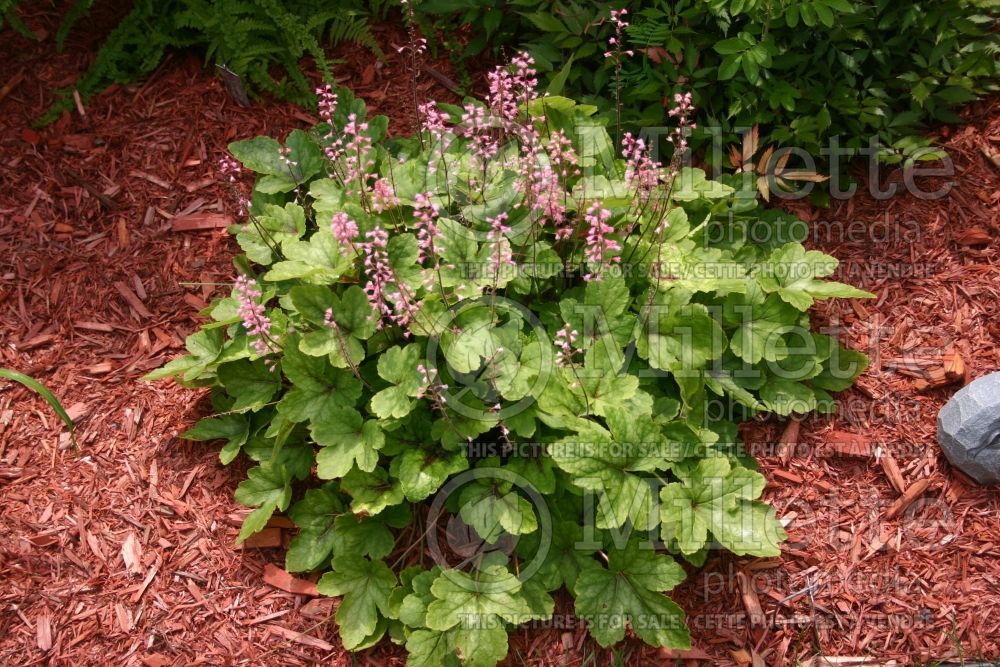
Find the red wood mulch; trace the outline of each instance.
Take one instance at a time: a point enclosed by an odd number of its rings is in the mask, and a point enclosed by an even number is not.
[[[79,53],[93,53],[86,36],[61,57],[6,30],[3,34],[7,67],[0,84],[0,342],[0,364],[28,372],[52,388],[79,419],[78,451],[60,435],[60,425],[40,398],[15,386],[0,387],[0,664],[350,664],[327,617],[335,602],[287,592],[288,584],[267,567],[282,562],[281,549],[233,547],[243,510],[231,498],[243,471],[219,466],[216,448],[175,438],[203,412],[198,392],[134,381],[178,352],[219,283],[229,284],[234,245],[221,231],[173,232],[178,215],[224,215],[226,200],[213,166],[229,140],[308,126],[308,113],[273,102],[246,111],[231,103],[218,82],[193,59],[176,55],[145,83],[111,89],[50,128],[30,131],[27,123],[84,64]],[[1000,498],[950,469],[934,442],[936,411],[958,386],[922,388],[941,361],[963,360],[966,380],[1000,368],[996,213],[1000,194],[997,168],[983,153],[1000,153],[1000,103],[996,99],[970,109],[970,124],[944,143],[955,159],[957,186],[946,199],[927,202],[905,194],[881,202],[863,194],[827,211],[796,208],[807,220],[900,221],[896,234],[823,235],[813,244],[843,259],[846,278],[878,294],[875,302],[825,304],[816,311],[821,322],[841,321],[844,337],[875,359],[859,386],[840,397],[841,414],[833,418],[809,417],[794,434],[776,421],[748,424],[744,431],[770,482],[766,496],[789,522],[790,543],[779,560],[713,559],[674,596],[687,609],[697,649],[680,657],[693,663],[786,665],[815,655],[866,656],[910,662],[951,657],[986,658],[1000,655]],[[349,64],[338,69],[377,112],[388,113],[398,131],[408,129],[408,88],[392,44],[402,42],[398,30],[380,33],[390,61],[379,66],[357,49],[342,50]],[[613,661],[576,629],[521,629],[512,634],[512,664],[575,665]],[[630,642],[616,652],[626,665],[673,664],[673,656]],[[401,649],[385,646],[359,655],[360,664],[403,664]],[[28,21],[52,34],[58,18],[43,9]],[[913,502],[894,519],[885,518],[902,490]],[[436,80],[428,76],[422,93],[448,98]]]

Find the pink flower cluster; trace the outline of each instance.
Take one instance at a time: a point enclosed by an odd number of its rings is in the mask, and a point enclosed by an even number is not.
[[[354,194],[351,189],[356,182],[361,193],[367,190],[370,170],[375,164],[372,140],[366,133],[369,125],[365,122],[359,122],[356,113],[349,114],[341,136],[335,137],[332,124],[339,98],[328,84],[315,89],[318,97],[318,112],[321,119],[332,126],[324,138],[330,143],[323,149],[327,159],[336,164],[343,157],[343,173],[339,174],[347,190],[348,196]]]
[[[225,177],[229,183],[237,183],[237,178],[241,173],[242,169],[240,163],[230,155],[226,155],[220,159],[218,164],[220,174]]]
[[[417,398],[422,398],[429,393],[439,396],[448,389],[448,385],[440,382],[437,369],[432,367],[428,368],[422,364],[418,364],[416,368],[421,375],[421,387],[418,389]]]
[[[422,54],[426,52],[427,44],[426,38],[413,38],[410,44],[398,47],[397,49],[397,53],[403,53],[409,51],[414,55]]]
[[[528,143],[529,149],[526,153],[524,165],[532,167],[524,180],[528,183],[529,189],[527,196],[534,209],[554,225],[556,240],[563,240],[571,237],[574,230],[571,225],[566,224],[566,190],[568,179],[580,175],[577,155],[571,141],[560,128],[552,133],[548,141],[542,146],[539,138],[523,137],[534,143]],[[548,160],[540,159],[543,151]]]
[[[241,164],[234,158],[230,155],[225,155],[220,159],[218,164],[220,173],[227,181],[236,198],[237,214],[241,218],[249,213],[250,204],[247,198],[240,190],[238,183],[238,178],[242,172]]]
[[[364,289],[370,305],[379,315],[379,321],[378,328],[382,328],[382,317],[392,317],[393,311],[386,299],[386,289],[393,279],[393,273],[386,248],[388,243],[388,235],[381,227],[377,226],[365,234],[368,241],[362,244],[364,255],[364,266],[369,279],[365,285]]]
[[[343,171],[339,175],[347,190],[346,195],[359,194],[352,191],[354,183],[359,187],[359,193],[367,190],[370,170],[375,164],[372,140],[366,133],[368,129],[368,122],[358,122],[357,114],[351,113],[348,117],[341,136],[334,138],[332,127],[326,138],[331,143],[323,149],[327,159],[334,163],[342,164]],[[332,118],[333,108],[324,109],[321,107],[320,115],[324,117],[328,116]],[[334,106],[336,103],[336,96],[331,93]]]
[[[359,185],[361,191],[367,190],[368,173],[375,163],[373,156],[372,143],[371,137],[366,134],[368,127],[368,122],[358,122],[357,115],[351,112],[348,117],[348,121],[344,128],[344,134],[348,140],[344,148],[344,153],[346,161],[346,169],[343,177],[344,183],[348,185],[347,195],[351,196],[350,184],[356,181]]]
[[[435,173],[437,168],[437,163],[443,156],[445,148],[445,138],[448,132],[449,116],[438,109],[435,102],[431,101],[420,105],[417,110],[421,121],[421,127],[423,131],[428,133],[433,147],[432,155],[428,162],[427,170],[429,175]]]
[[[659,181],[658,166],[649,156],[649,151],[643,139],[634,137],[631,133],[627,132],[622,137],[622,148],[623,156],[626,160],[625,181],[627,188],[635,187],[639,195],[640,203],[644,203],[650,192],[655,188]]]
[[[631,57],[635,53],[631,50],[623,50],[624,30],[630,25],[623,17],[627,15],[627,9],[618,10],[611,10],[610,15],[610,19],[615,27],[615,36],[608,39],[611,50],[604,53],[604,58],[612,59],[619,63],[623,55]]]
[[[500,267],[513,261],[509,245],[502,244],[506,234],[511,233],[511,228],[505,224],[508,218],[508,213],[502,212],[492,219],[487,219],[490,224],[491,228],[487,235],[487,240],[495,244],[496,250],[491,261],[491,269],[495,275],[500,271]]]
[[[541,170],[532,180],[533,197],[535,202],[535,206],[555,227],[555,240],[564,240],[570,238],[574,232],[574,228],[571,224],[567,224],[566,192],[560,182],[558,173],[547,167]]]
[[[588,209],[584,217],[585,221],[589,226],[586,237],[585,259],[591,266],[591,271],[583,276],[585,281],[602,281],[601,270],[605,265],[620,263],[621,258],[618,254],[621,250],[621,245],[610,235],[615,231],[613,227],[607,223],[612,214],[610,210],[604,209],[599,201],[595,201]]]
[[[563,129],[559,128],[552,133],[546,145],[546,151],[553,169],[564,181],[571,177],[579,176],[581,172],[578,167],[579,161],[572,142],[566,135]]]
[[[690,131],[697,128],[696,123],[689,121],[695,110],[692,101],[692,94],[688,92],[683,94],[679,93],[674,95],[674,101],[676,106],[669,111],[668,116],[678,119],[678,125],[668,137],[668,139],[675,147],[678,152],[684,151],[687,147],[687,137]]]
[[[449,386],[441,382],[437,369],[433,367],[428,368],[422,364],[418,364],[416,368],[421,375],[421,385],[418,390],[416,398],[420,399],[426,397],[429,399],[434,409],[443,412],[447,401],[446,394]]]
[[[558,351],[556,354],[556,362],[558,366],[563,367],[571,364],[574,355],[581,350],[575,346],[578,339],[578,334],[577,330],[573,329],[570,324],[565,324],[554,336],[553,342]]]
[[[503,423],[501,414],[502,412],[502,404],[498,402],[493,405],[491,412],[497,420],[498,428],[499,428],[502,440],[509,443],[510,430],[508,426]]]
[[[472,140],[471,152],[477,163],[473,165],[472,170],[478,170],[481,164],[495,157],[499,150],[499,141],[491,134],[484,107],[470,103],[465,105],[463,114],[461,118],[463,126],[463,133]]]
[[[390,182],[383,177],[375,181],[372,190],[372,206],[376,212],[381,213],[401,204],[399,199],[395,194],[394,188]]]
[[[354,239],[359,235],[359,229],[356,223],[345,212],[339,212],[332,215],[331,226],[331,232],[341,246],[348,246],[354,249]]]
[[[338,102],[338,97],[329,84],[318,87],[315,91],[318,98],[318,112],[321,120],[329,124],[333,124],[333,118]],[[327,136],[332,138],[332,134]]]
[[[431,101],[420,105],[418,109],[421,121],[421,128],[425,131],[430,133],[434,137],[438,138],[447,132],[447,124],[449,121],[449,116],[445,113],[439,110],[435,102]]]
[[[239,275],[235,281],[235,288],[238,305],[238,313],[249,337],[251,347],[257,354],[262,356],[271,351],[269,340],[272,323],[266,312],[265,306],[257,301],[262,295],[256,281],[243,275]]]
[[[517,118],[519,105],[537,98],[537,72],[534,68],[534,59],[523,51],[512,59],[510,66],[500,66],[488,74],[489,88],[489,104],[491,111],[508,124],[512,124]]]
[[[288,145],[283,147],[279,148],[279,159],[288,169],[290,174],[292,174],[294,179],[294,170],[298,167],[298,163],[290,158],[292,150]]]
[[[370,305],[378,315],[377,329],[383,329],[386,319],[404,328],[414,319],[416,307],[406,287],[397,281],[387,250],[388,242],[388,233],[377,225],[364,236],[369,240],[361,244],[364,257],[363,263],[368,279],[363,289]],[[392,304],[388,298],[394,284],[395,300]],[[404,336],[409,337],[410,331],[405,331]]]
[[[415,223],[417,229],[418,249],[418,261],[422,264],[428,257],[437,259],[434,244],[435,239],[440,237],[441,233],[436,224],[439,212],[438,206],[430,201],[430,193],[418,193],[415,197],[414,213],[416,218]]]

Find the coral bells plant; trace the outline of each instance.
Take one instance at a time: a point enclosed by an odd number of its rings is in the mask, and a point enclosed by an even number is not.
[[[238,500],[253,508],[239,534],[242,541],[282,512],[298,527],[284,561],[290,572],[319,572],[318,591],[343,598],[335,617],[344,647],[358,651],[385,639],[405,645],[412,665],[492,665],[507,656],[509,629],[550,619],[560,590],[601,647],[633,636],[652,645],[681,648],[691,644],[682,611],[667,594],[715,548],[756,556],[777,556],[784,534],[773,510],[759,499],[765,483],[737,436],[736,422],[764,411],[782,415],[832,409],[831,393],[846,388],[865,365],[865,357],[810,329],[807,310],[816,299],[870,295],[828,279],[837,260],[801,246],[790,220],[685,164],[682,151],[662,165],[641,137],[628,137],[621,156],[594,108],[536,92],[531,59],[520,56],[491,75],[489,100],[459,106],[421,104],[422,136],[387,142],[384,117],[366,118],[364,105],[345,92],[320,91],[322,124],[311,132],[293,131],[283,144],[266,137],[233,143],[230,153],[257,178],[246,222],[233,230],[242,249],[233,292],[210,307],[211,322],[187,339],[188,353],[150,375],[211,389],[215,413],[186,432],[188,440],[223,440],[222,462],[244,455],[256,464],[235,492]],[[686,119],[691,100],[682,96],[674,119]]]

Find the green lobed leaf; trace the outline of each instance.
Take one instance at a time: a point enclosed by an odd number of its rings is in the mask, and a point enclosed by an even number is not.
[[[331,555],[338,536],[336,520],[344,511],[343,505],[333,492],[325,488],[308,489],[303,498],[292,506],[289,512],[289,517],[299,529],[299,533],[292,539],[286,554],[286,569],[290,572],[296,572],[313,570],[324,564]]]
[[[588,622],[589,632],[601,646],[608,647],[622,640],[627,626],[641,639],[650,645],[681,649],[689,648],[691,644],[682,609],[663,593],[675,587],[685,579],[685,571],[670,556],[657,554],[650,545],[633,540],[622,550],[612,549],[608,550],[608,566],[604,567],[594,561],[580,572],[574,588],[577,613]]]
[[[372,473],[379,461],[379,450],[385,445],[384,431],[376,420],[365,420],[359,412],[351,408],[338,407],[324,412],[313,422],[310,428],[313,438],[321,447],[317,457],[317,474],[320,479],[334,479],[343,477],[356,465],[359,470]]]
[[[390,593],[397,582],[395,575],[384,562],[353,555],[345,555],[334,557],[333,571],[325,573],[317,584],[317,589],[322,595],[343,597],[336,614],[339,633],[346,649],[354,649],[363,644],[368,636],[375,632],[380,614],[387,614]]]

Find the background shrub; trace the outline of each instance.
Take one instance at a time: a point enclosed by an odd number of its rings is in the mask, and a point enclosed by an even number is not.
[[[678,91],[693,91],[703,127],[718,127],[727,134],[761,123],[764,143],[794,144],[816,154],[830,135],[842,135],[841,146],[867,147],[869,135],[877,135],[882,144],[906,151],[915,144],[910,135],[938,122],[960,122],[953,109],[996,87],[998,40],[995,26],[1000,4],[995,0],[938,0],[907,2],[882,0],[631,0],[623,4],[628,12],[627,46],[636,52],[622,67],[623,118],[637,125],[662,125],[665,101]],[[427,0],[416,5],[427,35],[442,34],[441,47],[456,52],[458,61],[513,47],[530,52],[550,84],[605,111],[611,107],[615,80],[613,60],[603,57],[614,30],[607,5],[573,0]],[[454,27],[468,23],[474,28],[471,40],[461,42]]]

